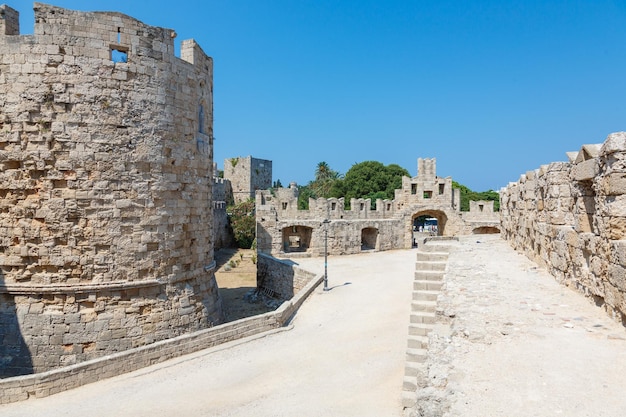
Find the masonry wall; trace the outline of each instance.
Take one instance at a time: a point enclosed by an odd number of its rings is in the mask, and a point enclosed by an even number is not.
[[[181,44],[181,59],[174,56],[174,31],[150,26],[116,12],[83,13],[35,3],[35,35],[20,35],[5,18],[12,15],[5,6],[0,35],[0,289],[0,376],[44,371],[159,341],[221,322],[222,312],[214,276],[211,194],[212,162],[212,61],[192,39]],[[113,61],[121,53],[122,61]]]
[[[268,190],[272,185],[272,161],[249,157],[238,157],[225,159],[224,164],[224,178],[230,182],[234,201],[238,203],[254,198],[256,190]]]
[[[298,267],[294,262],[287,260],[280,260],[264,254],[260,254],[257,261],[257,289],[269,296],[283,300],[288,300],[298,293],[317,276],[313,273]]]
[[[578,153],[568,153],[569,161],[553,163],[522,175],[519,181],[511,184],[501,191],[502,236],[515,248],[545,267],[559,282],[577,289],[597,302],[603,304],[609,313],[623,321],[626,310],[626,132],[618,132],[608,136],[604,143],[596,145],[584,145]]]

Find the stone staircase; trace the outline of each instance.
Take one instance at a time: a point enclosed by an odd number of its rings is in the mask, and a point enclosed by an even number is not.
[[[436,317],[437,298],[442,287],[447,264],[448,256],[452,246],[459,241],[450,239],[441,240],[434,239],[426,241],[418,247],[410,319],[404,377],[403,381],[402,404],[404,408],[414,407],[416,403],[418,386],[418,375],[423,375],[427,372],[425,363],[428,357],[428,335],[435,325]]]

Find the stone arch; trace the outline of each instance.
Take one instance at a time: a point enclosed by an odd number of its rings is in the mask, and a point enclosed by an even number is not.
[[[494,226],[480,226],[482,227],[477,227],[472,230],[472,234],[498,234],[501,232],[499,228]]]
[[[361,250],[374,250],[378,248],[378,238],[379,232],[377,228],[371,227],[366,227],[361,230]]]
[[[445,230],[446,224],[448,220],[448,216],[443,211],[439,210],[429,209],[418,211],[412,215],[411,220],[411,225],[412,229],[416,229],[417,224],[421,219],[425,218],[432,219],[436,219],[436,227],[429,230],[422,230],[422,233],[426,233],[430,235],[442,236],[445,235]],[[412,230],[419,233],[419,229],[417,226],[417,230]]]
[[[307,252],[310,246],[313,229],[310,227],[296,224],[285,227],[282,230],[282,243],[284,253],[293,252]]]

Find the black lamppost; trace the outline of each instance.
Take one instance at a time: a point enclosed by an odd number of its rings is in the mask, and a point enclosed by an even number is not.
[[[327,248],[328,234],[328,225],[330,224],[330,220],[328,219],[323,220],[325,234],[324,259],[324,284],[323,291],[327,291],[329,290],[328,285],[327,264],[327,258],[328,252]]]

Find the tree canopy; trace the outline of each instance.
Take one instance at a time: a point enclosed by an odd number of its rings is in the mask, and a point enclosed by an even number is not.
[[[460,195],[461,211],[469,211],[469,202],[482,200],[487,201],[494,201],[494,211],[499,211],[500,207],[500,198],[499,193],[492,190],[481,192],[477,192],[473,191],[467,187],[455,181],[452,181],[452,187],[455,188],[460,189]]]
[[[228,216],[235,240],[239,248],[250,248],[255,238],[256,232],[255,205],[255,201],[251,199],[246,201],[229,206],[227,209]]]
[[[373,207],[377,199],[394,199],[395,190],[401,188],[403,176],[410,176],[408,171],[396,164],[385,165],[376,161],[366,161],[360,163],[354,164],[346,174],[343,179],[336,182],[331,193],[335,195],[340,195],[345,198],[347,203],[353,198],[370,198]]]

